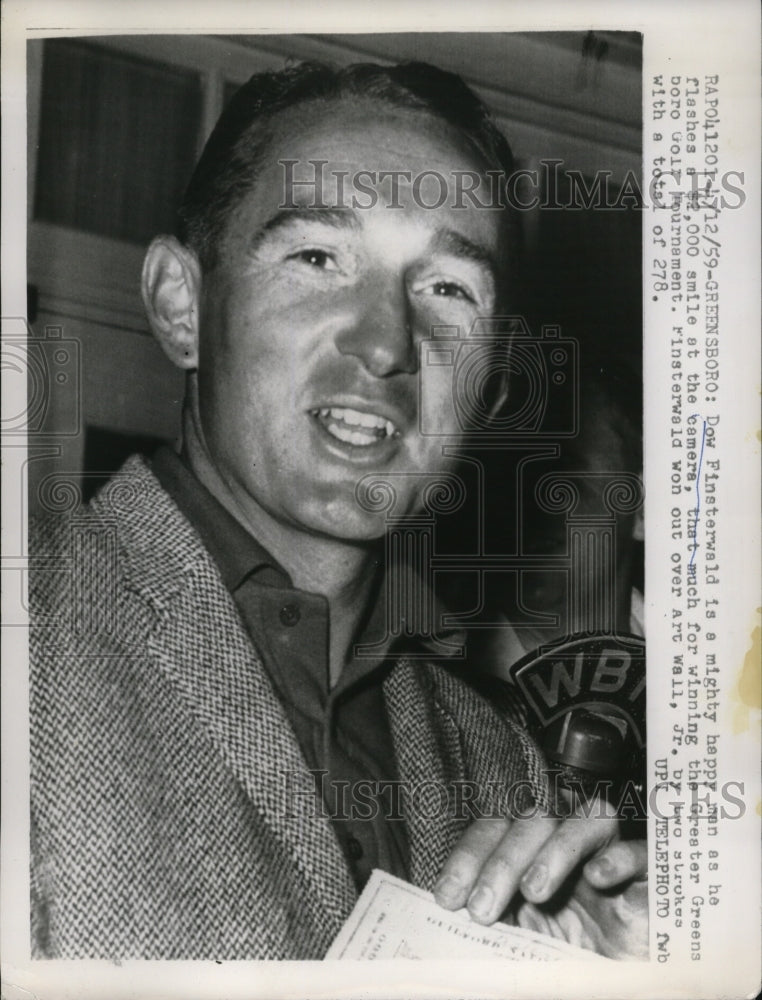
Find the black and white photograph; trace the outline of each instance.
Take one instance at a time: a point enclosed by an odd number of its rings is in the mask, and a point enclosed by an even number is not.
[[[504,16],[479,26],[354,22],[350,32],[313,16],[279,28],[204,10],[196,29],[114,16],[35,24],[15,38],[12,118],[25,126],[5,160],[4,273],[12,223],[25,227],[3,306],[3,378],[13,391],[3,413],[4,535],[4,700],[20,705],[7,730],[22,756],[17,788],[5,787],[4,924],[14,961],[3,982],[44,996],[450,996],[626,995],[719,996],[717,935],[736,912],[754,914],[759,892],[758,634],[733,605],[730,576],[752,602],[759,569],[744,565],[737,538],[760,550],[754,461],[737,468],[730,446],[753,410],[727,316],[750,308],[732,301],[731,260],[754,269],[749,213],[758,202],[759,150],[744,137],[734,161],[727,107],[748,122],[752,81],[721,56],[722,72],[682,48],[674,66],[653,18],[554,18],[545,4],[534,25]],[[727,996],[748,995],[759,969],[756,914],[737,940],[740,957]],[[749,852],[746,880],[736,868],[736,851]]]

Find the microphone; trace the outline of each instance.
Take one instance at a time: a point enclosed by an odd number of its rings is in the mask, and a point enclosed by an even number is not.
[[[637,820],[645,817],[645,748],[646,730],[645,641],[639,636],[601,633],[570,636],[542,646],[525,656],[508,670],[525,710],[527,726],[543,751],[558,785],[569,790],[573,799],[588,803],[597,796],[614,803],[622,820]]]

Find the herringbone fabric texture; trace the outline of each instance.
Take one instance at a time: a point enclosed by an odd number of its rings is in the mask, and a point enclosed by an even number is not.
[[[133,457],[88,507],[52,516],[32,527],[31,654],[32,943],[35,956],[120,958],[321,959],[355,902],[356,892],[331,825],[304,801],[290,802],[288,774],[306,769],[298,745],[229,595],[203,545],[141,459]],[[436,781],[531,779],[536,795],[542,798],[541,765],[530,740],[505,725],[478,697],[440,668],[403,661],[391,673],[384,684],[401,779],[407,786]],[[411,878],[429,888],[464,824],[463,819],[428,818],[420,811],[406,816],[411,846]]]

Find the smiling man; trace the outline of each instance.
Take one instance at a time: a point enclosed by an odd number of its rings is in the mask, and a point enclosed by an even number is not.
[[[157,237],[146,254],[142,291],[152,330],[172,361],[188,372],[181,453],[159,452],[150,464],[134,457],[88,507],[63,523],[42,523],[35,533],[52,569],[33,580],[32,767],[33,948],[37,955],[166,958],[322,958],[373,867],[381,867],[434,891],[443,907],[468,905],[475,919],[489,923],[518,899],[519,919],[533,924],[571,872],[576,892],[552,912],[564,934],[608,954],[643,951],[642,846],[618,843],[614,817],[560,823],[552,815],[540,758],[532,743],[436,662],[423,628],[411,621],[396,641],[389,635],[383,573],[407,570],[382,564],[385,511],[358,499],[360,485],[370,473],[393,490],[396,519],[420,513],[425,487],[453,473],[450,444],[458,444],[451,368],[420,365],[420,347],[437,326],[469,331],[475,320],[507,309],[514,242],[510,212],[463,198],[463,180],[511,173],[510,151],[484,109],[459,78],[420,63],[397,67],[357,66],[338,71],[312,65],[254,77],[234,97],[209,140],[181,206],[178,235]],[[411,791],[434,787],[452,804],[452,790],[468,786],[470,808],[436,808]],[[497,787],[525,818],[487,810],[487,795]],[[113,619],[94,627],[86,610],[99,601],[113,608]],[[428,421],[455,432],[448,438],[423,433],[421,407],[425,395]]]

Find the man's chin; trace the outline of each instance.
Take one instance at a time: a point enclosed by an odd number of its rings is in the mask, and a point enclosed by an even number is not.
[[[385,514],[363,512],[355,508],[351,510],[337,511],[325,510],[302,521],[303,526],[315,534],[340,542],[362,545],[371,545],[385,535],[388,526]]]
[[[291,495],[299,507],[292,509],[293,520],[309,531],[344,542],[370,543],[384,536],[392,523],[401,521],[419,512],[423,505],[420,473],[396,469],[390,472],[365,473],[360,477],[327,478],[317,482],[305,480],[300,489]],[[431,477],[431,484],[437,484],[442,474],[434,473]]]

